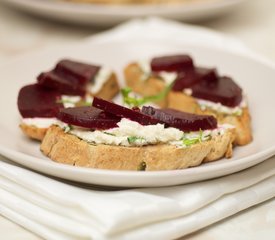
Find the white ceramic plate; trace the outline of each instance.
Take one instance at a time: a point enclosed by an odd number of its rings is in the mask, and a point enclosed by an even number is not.
[[[151,186],[166,186],[186,183],[213,178],[236,172],[254,165],[266,159],[275,153],[275,115],[274,110],[275,97],[274,93],[275,85],[275,68],[254,59],[233,54],[222,50],[218,50],[192,45],[184,45],[167,41],[147,42],[142,41],[134,42],[93,43],[85,42],[68,47],[59,48],[51,51],[45,51],[22,57],[0,68],[1,85],[0,92],[0,108],[1,112],[0,125],[1,134],[0,143],[0,153],[16,162],[28,167],[47,174],[66,179],[85,183],[114,186],[132,187]],[[179,52],[191,54],[199,65],[211,67],[217,66],[220,73],[231,75],[245,90],[248,96],[253,123],[254,140],[250,145],[235,148],[233,159],[224,159],[208,164],[204,164],[198,167],[181,170],[150,172],[140,172],[101,170],[69,166],[53,162],[40,153],[38,143],[29,140],[23,135],[18,127],[20,119],[16,104],[17,95],[20,87],[28,83],[34,82],[38,73],[52,67],[60,58],[67,57],[90,62],[96,62],[110,66],[118,72],[120,77],[122,68],[130,61],[168,53],[179,53]]]
[[[203,1],[200,3],[186,4],[176,5],[178,6],[153,5],[141,6],[143,5],[110,6],[95,4],[84,4],[65,2],[54,0],[1,0],[11,6],[32,14],[44,17],[51,19],[74,23],[98,25],[113,25],[134,17],[157,16],[179,20],[185,20],[189,21],[200,20],[221,15],[239,6],[245,0],[213,0]]]

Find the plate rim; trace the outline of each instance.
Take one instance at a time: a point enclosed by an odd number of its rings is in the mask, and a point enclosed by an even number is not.
[[[154,177],[158,178],[162,177],[175,176],[190,175],[204,173],[210,173],[217,171],[224,170],[224,168],[230,168],[233,170],[221,175],[224,176],[248,168],[266,160],[270,157],[275,154],[275,143],[274,145],[255,153],[255,154],[236,159],[236,161],[228,161],[225,166],[222,164],[207,165],[206,163],[203,167],[199,167],[176,170],[154,171],[150,172],[113,170],[95,169],[67,165],[54,162],[50,160],[48,161],[43,161],[38,157],[32,156],[28,154],[20,152],[4,146],[0,145],[0,154],[1,154],[9,158],[15,155],[21,159],[27,157],[30,162],[29,164],[22,164],[21,160],[10,159],[13,161],[43,173],[58,177],[58,176],[47,171],[52,169],[57,170],[59,169],[68,172],[74,172],[88,174],[97,175],[102,177],[106,176],[110,177],[115,176],[125,177],[133,179],[139,177],[147,178]],[[176,44],[187,46],[189,45],[196,46],[200,46],[201,48],[224,52],[224,53],[236,56],[240,56],[248,60],[252,60],[271,68],[275,72],[275,64],[271,62],[263,61],[263,59],[236,52],[233,52],[227,49],[221,49],[213,47],[198,45],[200,44],[189,44],[176,42]],[[96,183],[97,185],[131,187],[135,186],[140,187],[145,185],[133,184],[123,184],[123,185],[115,183],[111,184],[104,184]],[[19,56],[19,57],[8,62],[0,66],[3,67],[14,64],[14,62],[21,61],[26,56]],[[100,42],[84,42],[85,44],[98,45],[111,44],[110,42],[98,43]],[[42,51],[35,52],[27,55],[31,58],[44,53],[43,49]],[[92,184],[92,183],[85,181],[73,180],[70,178],[61,177],[68,180]],[[169,186],[182,184],[186,184],[187,182],[182,183],[164,185],[162,184],[158,186]],[[83,41],[81,41],[72,45],[77,48],[78,45],[82,45]],[[42,171],[37,167],[47,167],[47,170]],[[30,163],[35,163],[35,166],[29,167]],[[123,44],[123,41],[115,41],[116,43]],[[211,179],[212,177],[204,178],[204,180]],[[233,169],[238,168],[238,171]],[[70,46],[65,46],[66,48]],[[149,185],[146,185],[147,188]]]

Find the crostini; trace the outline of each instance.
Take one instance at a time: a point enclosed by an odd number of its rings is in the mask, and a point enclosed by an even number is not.
[[[80,62],[69,60],[60,60],[53,69],[47,72],[42,72],[37,78],[37,83],[22,87],[19,93],[17,102],[19,111],[23,119],[20,125],[20,127],[25,134],[31,138],[38,140],[42,140],[47,130],[52,124],[56,122],[56,114],[60,108],[62,108],[91,104],[93,96],[98,96],[107,99],[112,99],[119,91],[119,85],[115,73],[107,68]]]
[[[124,74],[127,85],[140,95],[145,96],[155,95],[164,90],[167,86],[171,84],[171,89],[167,95],[156,103],[161,107],[167,107],[192,113],[212,115],[215,116],[220,124],[227,123],[236,127],[236,138],[234,143],[238,145],[245,145],[252,141],[251,118],[249,112],[247,100],[241,88],[234,82],[232,78],[225,76],[220,76],[215,69],[204,68],[195,66],[191,57],[187,55],[174,55],[154,58],[150,61],[140,61],[129,64],[124,70]]]
[[[130,109],[102,99],[94,98],[93,106],[87,107],[77,107],[64,109],[60,109],[57,115],[59,122],[50,127],[42,141],[40,148],[44,154],[54,161],[71,165],[102,169],[123,170],[140,170],[147,171],[180,169],[197,166],[205,162],[217,160],[223,157],[232,157],[232,143],[235,137],[235,128],[226,124],[222,125],[218,125],[216,119],[212,116],[190,114],[171,109],[157,109],[150,106],[146,107]]]

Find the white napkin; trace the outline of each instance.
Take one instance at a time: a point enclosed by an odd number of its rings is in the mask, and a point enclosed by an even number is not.
[[[239,173],[213,180],[174,187],[108,191],[100,190],[95,188],[85,189],[57,181],[16,166],[0,161],[0,213],[15,222],[35,233],[47,239],[173,239],[187,234],[202,228],[236,213],[242,210],[271,198],[275,196],[275,158],[272,158],[259,165]],[[110,31],[87,39],[86,41],[97,42],[133,39],[163,39],[177,36],[178,41],[186,43],[190,42],[223,48],[226,44],[227,49],[244,54],[253,54],[235,39],[226,37],[218,33],[201,28],[153,18],[146,20],[133,20]]]
[[[103,191],[95,189],[84,189],[60,182],[16,166],[11,165],[0,161],[0,213],[10,219],[41,236],[47,239],[136,239],[173,239],[187,234],[202,228],[256,204],[269,199],[275,196],[275,159],[271,158],[263,163],[244,171],[217,179],[181,186],[158,188],[150,188],[129,190]]]

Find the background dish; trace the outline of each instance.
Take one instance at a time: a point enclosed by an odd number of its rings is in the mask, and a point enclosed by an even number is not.
[[[0,107],[1,111],[0,126],[1,133],[0,146],[0,153],[16,162],[28,167],[47,174],[66,179],[85,183],[114,186],[131,187],[154,186],[166,186],[193,182],[225,175],[250,167],[266,159],[275,153],[275,138],[274,131],[275,113],[271,110],[275,101],[273,90],[275,86],[275,67],[249,57],[245,57],[219,49],[208,48],[195,45],[182,44],[172,41],[133,41],[126,42],[96,43],[86,41],[70,46],[45,51],[21,57],[0,68],[1,77],[7,84],[2,84],[0,91]],[[130,61],[168,53],[180,53],[190,53],[195,60],[196,64],[209,67],[217,67],[221,74],[230,74],[243,88],[248,96],[252,118],[254,141],[245,147],[236,148],[232,160],[225,159],[198,167],[181,170],[154,172],[136,172],[101,170],[74,167],[56,163],[45,157],[40,152],[38,143],[25,138],[18,127],[20,119],[16,104],[17,95],[20,87],[28,83],[34,82],[35,78],[39,72],[51,68],[60,58],[69,57],[74,59],[108,65],[116,70],[121,78],[122,68]]]
[[[225,14],[227,12],[239,6],[239,5],[246,0],[220,0],[204,1],[191,4],[169,5],[171,6],[161,5],[145,5],[109,6],[97,4],[84,4],[53,0],[3,0],[3,2],[11,6],[31,14],[47,18],[66,22],[75,23],[97,25],[114,25],[118,23],[134,17],[157,16],[179,20],[192,21],[196,21]]]

